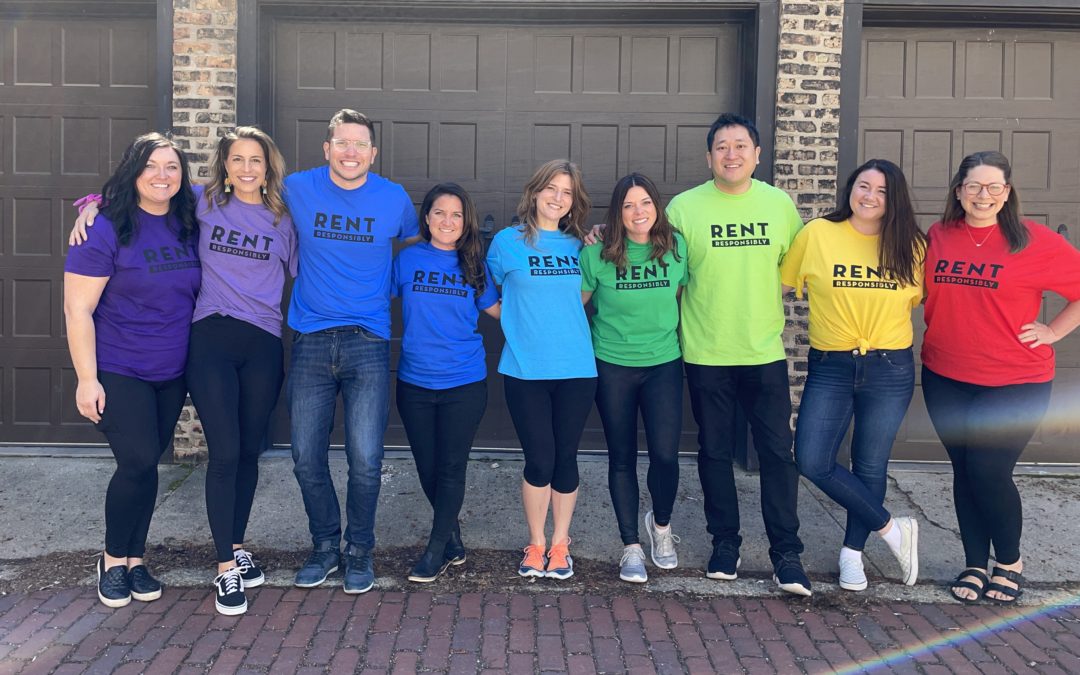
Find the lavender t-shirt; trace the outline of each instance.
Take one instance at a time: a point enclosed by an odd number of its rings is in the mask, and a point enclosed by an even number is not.
[[[247,322],[280,338],[282,321],[281,303],[285,276],[284,265],[288,266],[292,277],[296,274],[296,237],[291,219],[286,214],[275,226],[273,213],[263,205],[247,204],[234,197],[223,206],[208,205],[203,195],[203,186],[196,186],[199,227],[199,254],[203,268],[202,286],[193,317],[193,322],[216,313]]]
[[[92,277],[109,277],[94,314],[98,370],[155,382],[175,379],[184,373],[191,319],[200,285],[201,270],[194,237],[181,244],[177,237],[178,225],[169,216],[155,216],[140,210],[135,232],[127,246],[120,246],[112,222],[99,215],[84,244],[69,249],[65,265],[66,272]]]

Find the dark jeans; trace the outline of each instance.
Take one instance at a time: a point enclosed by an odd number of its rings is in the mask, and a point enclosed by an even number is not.
[[[233,561],[232,544],[243,544],[258,480],[258,457],[263,448],[269,418],[279,395],[283,378],[283,351],[281,339],[247,322],[229,316],[213,315],[192,324],[186,375],[188,390],[198,413],[207,440],[208,460],[205,488],[207,514],[219,563]]]
[[[397,407],[405,428],[423,491],[433,509],[433,520],[427,549],[441,561],[448,538],[457,526],[458,516],[464,499],[467,463],[473,440],[485,410],[487,401],[487,389],[486,380],[441,390],[427,389],[398,380],[396,394]]]
[[[895,437],[912,397],[914,385],[914,363],[912,350],[873,350],[862,356],[856,351],[822,351],[811,348],[808,357],[808,374],[801,402],[795,437],[795,455],[800,471],[828,496],[847,510],[844,546],[861,552],[871,531],[881,530],[892,517],[883,505],[887,482],[888,463]],[[851,447],[851,469],[837,463],[838,450],[854,417]]]
[[[345,451],[348,465],[345,542],[367,552],[375,546],[374,521],[381,481],[381,465],[384,452],[383,441],[389,406],[389,341],[359,326],[344,326],[294,336],[287,390],[290,407],[294,470],[304,501],[313,542],[317,545],[323,542],[339,543],[342,535],[340,507],[329,470],[328,453],[337,397],[340,392],[344,402]]]
[[[120,558],[144,556],[147,536],[156,501],[158,486],[158,461],[172,440],[179,415],[186,398],[186,389],[183,376],[158,383],[107,372],[99,372],[98,377],[106,395],[106,405],[100,422],[94,426],[106,436],[118,465],[107,489],[105,504],[106,535],[105,549],[109,556]]]
[[[524,480],[534,487],[550,487],[555,491],[566,495],[578,489],[579,479],[577,463],[578,446],[596,392],[596,378],[578,378],[551,380],[526,380],[504,376],[504,389],[507,405],[525,457]]]
[[[740,404],[749,422],[760,464],[759,475],[762,513],[770,545],[770,553],[802,552],[803,546],[798,536],[797,502],[799,474],[793,455],[790,425],[791,405],[786,359],[766,364],[747,366],[709,366],[686,363],[686,371],[694,417],[699,427],[698,471],[703,490],[707,529],[715,544],[724,542],[741,545],[739,508],[733,469],[736,402]]]
[[[923,393],[932,422],[951,460],[954,472],[953,487],[955,505],[967,567],[987,568],[992,543],[996,562],[1008,565],[1019,561],[1022,527],[1022,508],[1020,495],[1013,480],[1013,470],[1022,452],[1034,434],[1048,408],[1052,382],[1021,384],[992,387],[967,383],[940,376],[924,366],[922,370]]]
[[[683,371],[681,359],[649,367],[629,367],[596,360],[598,373],[596,402],[603,426],[609,455],[608,485],[623,545],[639,543],[638,526],[639,490],[637,475],[638,431],[638,413],[640,409],[645,431],[649,460],[647,480],[655,523],[667,526],[671,517],[679,480],[678,454],[682,416]]]

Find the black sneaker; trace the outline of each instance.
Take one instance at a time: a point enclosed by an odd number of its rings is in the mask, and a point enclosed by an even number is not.
[[[429,551],[425,551],[421,558],[417,561],[408,576],[409,581],[421,583],[428,583],[436,581],[441,574],[453,563],[444,556],[440,556]]]
[[[243,549],[237,549],[232,552],[245,588],[253,588],[262,585],[265,581],[265,577],[262,571],[254,562],[250,553]]]
[[[127,571],[124,565],[116,565],[106,570],[104,566],[104,556],[101,556],[96,566],[98,593],[99,600],[109,608],[119,608],[128,605],[131,600],[131,591]]]
[[[712,555],[709,560],[706,574],[707,578],[721,580],[737,580],[737,570],[741,562],[738,544],[728,541],[722,541],[714,544]]]
[[[224,615],[233,616],[245,613],[248,605],[244,591],[244,584],[239,568],[235,567],[227,570],[216,577],[214,581],[215,591],[215,605],[218,612]]]
[[[774,568],[774,581],[780,589],[786,592],[807,597],[812,595],[811,584],[801,564],[799,554],[790,552],[777,553],[769,552]]]
[[[162,584],[156,579],[152,577],[145,565],[139,565],[128,570],[128,578],[131,591],[131,597],[136,600],[147,602],[155,600],[160,598],[162,593]]]
[[[460,565],[466,562],[467,554],[461,538],[460,526],[456,524],[450,535],[445,547],[444,556],[445,561],[451,565]]]

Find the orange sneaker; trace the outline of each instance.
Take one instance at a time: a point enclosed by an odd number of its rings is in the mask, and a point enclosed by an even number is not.
[[[547,577],[563,580],[567,579],[573,575],[573,561],[568,551],[568,547],[571,542],[568,538],[565,542],[553,545],[548,553],[548,562],[546,572]]]
[[[545,576],[545,565],[547,560],[544,554],[544,547],[541,545],[535,545],[531,544],[522,549],[525,554],[519,566],[518,572],[520,576],[527,577],[541,577]]]

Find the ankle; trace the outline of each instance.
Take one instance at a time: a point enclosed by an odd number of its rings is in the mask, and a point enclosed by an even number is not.
[[[217,566],[217,572],[219,575],[233,568],[237,567],[235,561],[231,561],[227,562],[219,562]]]

